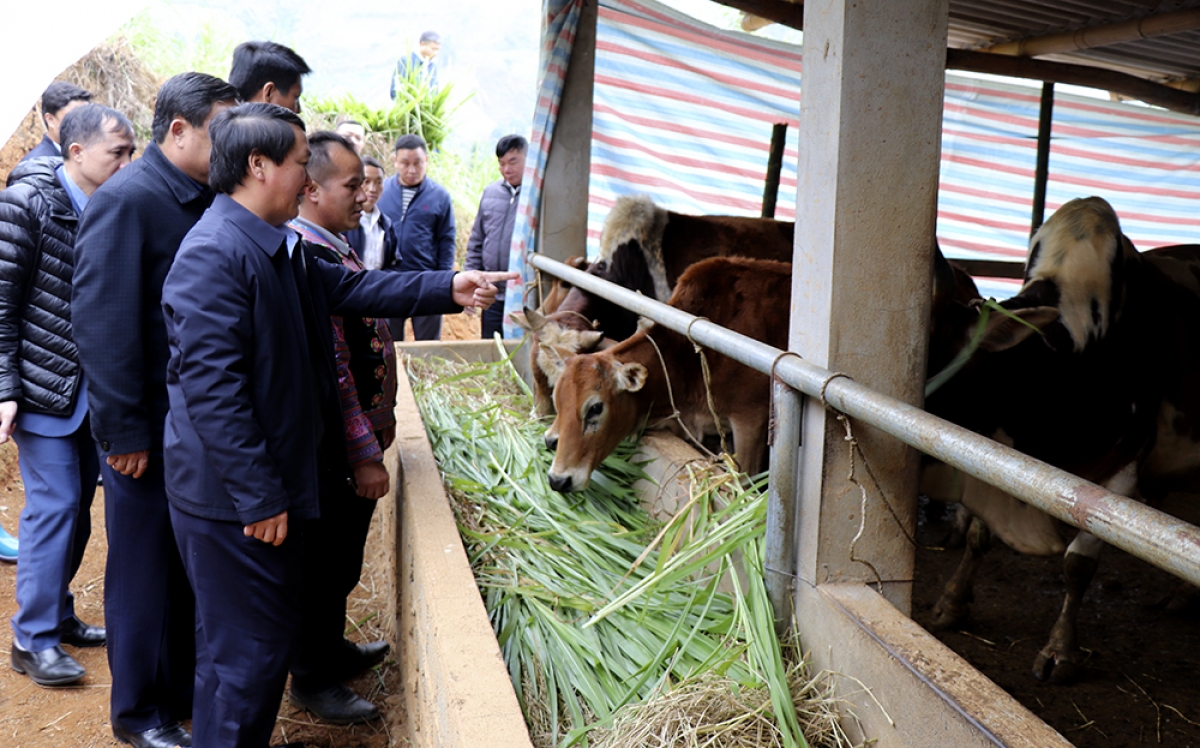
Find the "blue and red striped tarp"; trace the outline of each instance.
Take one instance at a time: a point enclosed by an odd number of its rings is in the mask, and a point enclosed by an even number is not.
[[[589,207],[589,253],[594,254],[604,218],[618,196],[645,192],[667,209],[688,213],[759,215],[772,124],[786,121],[790,126],[776,217],[794,220],[801,55],[797,47],[734,32],[721,31],[648,0],[600,0]],[[1059,93],[1055,102],[1047,214],[1074,196],[1100,195],[1113,204],[1128,235],[1139,249],[1200,240],[1200,119],[1130,104]],[[1025,256],[1030,222],[1040,89],[947,74],[938,212],[938,239],[950,257],[1020,260]],[[1015,290],[1015,281],[983,284],[986,294],[1007,295]]]

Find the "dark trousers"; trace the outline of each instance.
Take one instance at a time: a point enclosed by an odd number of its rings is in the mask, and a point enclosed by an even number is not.
[[[498,333],[503,334],[504,299],[498,298],[492,306],[482,312],[481,319],[481,339],[492,340],[494,333]]]
[[[96,446],[86,416],[78,429],[70,435],[55,437],[42,436],[17,427],[13,435],[18,447],[18,462],[25,489],[25,505],[21,514],[19,556],[16,585],[16,599],[20,608],[12,619],[14,639],[26,651],[39,652],[60,644],[60,625],[74,616],[73,598],[68,586],[80,566],[91,530],[90,512],[99,468]]]
[[[291,533],[301,528],[289,526],[289,537],[281,546],[273,546],[244,535],[241,523],[206,520],[171,507],[170,513],[187,574],[196,595],[196,636],[197,658],[195,698],[192,728],[193,744],[200,748],[264,748],[268,746],[295,646],[302,584],[299,562],[299,543]]]
[[[302,691],[323,690],[344,680],[351,675],[345,665],[352,645],[345,639],[347,599],[360,580],[366,541],[374,509],[378,502],[360,497],[348,483],[335,489],[322,491],[319,520],[306,523],[302,538],[302,562],[305,596],[302,601],[301,630],[296,659],[292,664],[293,684]]]
[[[162,452],[152,452],[147,472],[139,479],[121,475],[105,464],[101,468],[104,482],[108,551],[105,585],[105,614],[108,658],[112,677],[111,716],[113,724],[130,731],[143,731],[191,716],[195,667],[195,604],[175,540],[164,487]]]
[[[428,315],[409,318],[412,322],[414,333],[414,341],[431,341],[440,340],[441,336],[442,320],[442,315]],[[394,340],[399,341],[405,340],[405,324],[406,318],[393,318],[388,320],[390,329]]]

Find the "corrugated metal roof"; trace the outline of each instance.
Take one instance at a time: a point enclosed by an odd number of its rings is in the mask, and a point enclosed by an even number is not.
[[[995,45],[1143,19],[1163,13],[1200,8],[1199,0],[950,0],[949,47],[982,50]],[[1043,59],[1105,67],[1160,81],[1200,78],[1200,30],[1187,29],[1165,35],[1128,41],[1096,48],[1043,56]]]
[[[1190,81],[1189,91],[1200,88],[1200,15],[1200,0],[950,0],[948,46],[953,49],[1001,52],[995,45],[1044,42],[1046,37],[1065,34],[1078,39],[1087,33],[1094,44],[1096,33],[1107,36],[1100,45],[1078,50],[1068,43],[1068,49],[1031,54],[1024,50],[1019,53],[1044,60],[1100,67],[1163,83]],[[802,6],[802,0],[715,0],[751,14],[760,13],[791,25],[800,26],[798,15],[791,6]],[[1151,35],[1140,37],[1135,27],[1126,38],[1113,38],[1114,24],[1136,24],[1140,21],[1153,27]],[[1018,54],[1010,48],[1005,54]],[[1191,18],[1183,15],[1193,11]]]

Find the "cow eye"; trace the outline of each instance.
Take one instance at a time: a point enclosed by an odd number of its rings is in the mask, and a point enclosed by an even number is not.
[[[602,402],[595,402],[588,409],[585,416],[588,419],[593,419],[598,417],[603,411],[604,406]]]

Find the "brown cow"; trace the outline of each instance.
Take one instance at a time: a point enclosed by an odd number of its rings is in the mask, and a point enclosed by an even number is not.
[[[1024,322],[992,312],[977,350],[963,370],[927,398],[927,410],[981,433],[1006,439],[1015,448],[1123,494],[1158,499],[1168,491],[1200,489],[1200,247],[1188,245],[1138,253],[1121,231],[1117,217],[1108,202],[1094,197],[1065,203],[1034,235],[1021,293],[1001,305]],[[1082,530],[1067,548],[1064,563],[1066,594],[1062,611],[1034,664],[1035,676],[1061,682],[1072,678],[1082,657],[1076,632],[1079,607],[1096,569],[1101,540]],[[936,320],[930,359],[948,361],[970,340],[985,311],[979,306],[950,305]],[[933,350],[945,341],[954,341],[950,350]]]
[[[673,403],[681,421],[696,438],[717,432],[709,397],[722,424],[728,424],[740,465],[751,472],[765,468],[769,378],[725,356],[706,350],[710,380],[706,382],[699,355],[686,337],[651,324],[604,352],[559,358],[560,374],[555,392],[558,415],[546,435],[547,446],[557,451],[548,476],[551,487],[560,492],[585,490],[593,470],[626,437],[647,419],[682,432],[681,422],[671,418]],[[680,278],[669,304],[691,314],[704,315],[716,324],[776,347],[787,348],[787,323],[791,284],[791,264],[731,257],[709,259],[691,266]]]
[[[601,237],[599,258],[587,272],[658,300],[669,299],[680,276],[692,264],[711,257],[735,256],[791,262],[795,224],[770,219],[727,216],[691,216],[667,211],[656,206],[648,196],[620,197],[606,219]],[[602,331],[609,339],[622,340],[635,333],[638,315],[578,288],[572,288],[556,311],[540,324],[515,320],[530,333],[531,368],[534,374],[535,402],[541,415],[553,413],[552,384],[546,374],[555,370],[555,364],[544,356],[538,361],[541,338],[553,326],[557,350],[567,354],[571,345],[591,338],[577,339],[564,331]]]

